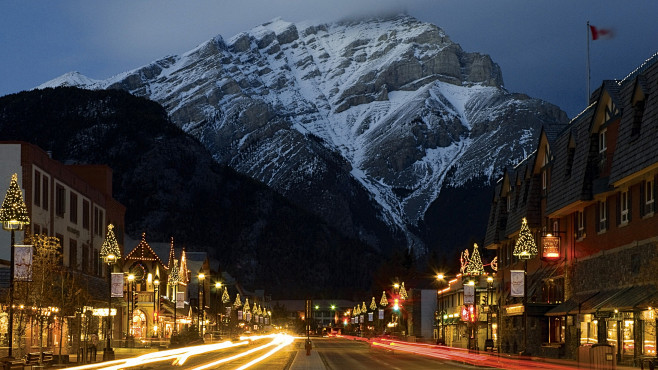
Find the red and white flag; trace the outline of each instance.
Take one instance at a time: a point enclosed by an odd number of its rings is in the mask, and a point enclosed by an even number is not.
[[[614,37],[614,33],[612,29],[606,28],[598,28],[590,24],[590,28],[592,40],[603,39],[609,39],[613,37]]]

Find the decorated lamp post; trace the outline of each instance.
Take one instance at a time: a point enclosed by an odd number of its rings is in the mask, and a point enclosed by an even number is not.
[[[386,296],[386,292],[384,291],[383,290],[381,298],[379,302],[380,307],[378,311],[379,315],[378,316],[379,323],[384,321],[384,310],[388,305],[388,300]]]
[[[9,339],[8,358],[13,360],[13,316],[14,310],[13,306],[15,265],[14,264],[15,242],[15,231],[20,231],[30,224],[30,220],[20,187],[19,188],[17,174],[13,174],[0,211],[0,219],[3,229],[11,232],[10,251],[10,286],[9,309],[9,314],[8,335]]]
[[[197,296],[198,306],[197,321],[199,333],[203,339],[203,321],[204,317],[203,312],[203,292],[202,292],[205,275],[204,273],[199,273],[197,283]]]
[[[173,264],[168,276],[168,284],[173,287],[174,314],[174,322],[173,326],[172,335],[177,333],[177,329],[176,324],[177,318],[177,309],[178,301],[177,292],[178,284],[180,281],[180,277],[178,265],[178,261],[174,259]]]
[[[224,327],[224,321],[228,320],[228,316],[226,320],[222,319],[225,311],[224,310],[228,311],[226,315],[230,314],[230,305],[229,307],[225,307],[226,304],[230,302],[230,297],[226,286],[224,286],[224,289],[221,300],[221,307],[222,311],[220,314],[220,320],[222,325],[220,331],[221,329],[221,331],[223,335]]]
[[[153,325],[155,337],[159,338],[160,333],[159,326],[159,288],[160,282],[158,278],[156,277],[153,282],[154,292],[153,315]]]
[[[523,307],[524,309],[523,314],[524,328],[523,343],[524,353],[527,354],[527,285],[527,261],[538,254],[538,249],[533,236],[528,226],[526,218],[523,218],[521,228],[512,254],[520,259],[524,261],[523,280]]]
[[[114,226],[110,223],[107,227],[107,233],[101,247],[100,256],[108,266],[108,284],[109,288],[108,305],[108,310],[106,331],[106,346],[103,355],[103,361],[114,360],[114,352],[111,346],[112,325],[111,314],[111,299],[113,295],[112,288],[112,266],[120,259],[121,255],[120,249],[117,240],[113,231]]]

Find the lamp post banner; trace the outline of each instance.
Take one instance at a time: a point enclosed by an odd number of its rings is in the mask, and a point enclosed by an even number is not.
[[[176,297],[176,308],[184,308],[184,302],[185,292],[177,292]]]
[[[385,319],[384,318],[384,309],[379,309],[379,317],[377,317],[381,320]]]
[[[123,284],[124,274],[122,273],[111,273],[111,297],[123,297]]]
[[[463,289],[464,291],[464,304],[468,305],[472,305],[475,304],[475,286],[473,285],[464,285]]]
[[[28,282],[32,281],[32,271],[33,249],[33,245],[14,245],[15,248],[14,253],[14,281],[19,281]]]
[[[371,322],[373,321],[374,312],[368,312],[368,321]]]
[[[510,270],[511,278],[511,297],[524,297],[524,288],[525,270]]]

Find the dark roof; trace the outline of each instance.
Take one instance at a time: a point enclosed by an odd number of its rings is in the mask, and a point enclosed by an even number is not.
[[[591,291],[589,292],[582,292],[574,295],[566,301],[556,307],[552,309],[545,314],[548,316],[561,316],[565,315],[574,310],[578,310],[578,306],[598,293],[597,291]]]
[[[589,132],[589,126],[595,110],[595,106],[590,106],[571,122],[568,130],[563,131],[560,136],[556,139],[551,147],[553,155],[553,160],[551,169],[550,184],[547,196],[546,213],[551,214],[571,204],[584,200],[592,199],[591,191],[588,185],[588,163],[591,138]],[[571,140],[575,145],[573,155],[569,156],[569,149]]]
[[[645,67],[642,73],[631,79],[626,79],[620,86],[620,93],[622,113],[616,146],[612,163],[610,178],[610,182],[614,183],[628,176],[652,165],[658,163],[658,151],[655,146],[658,139],[658,93],[658,56],[654,56]],[[633,129],[636,111],[632,104],[633,95],[637,85],[635,80],[641,78],[640,84],[645,92],[645,102],[639,134],[633,135]]]
[[[646,302],[658,292],[658,290],[655,285],[645,285],[641,286],[636,286],[625,289],[621,294],[616,295],[604,303],[606,304],[600,309],[610,311],[616,309],[620,311],[627,311],[632,310]],[[651,304],[647,304],[648,307]]]

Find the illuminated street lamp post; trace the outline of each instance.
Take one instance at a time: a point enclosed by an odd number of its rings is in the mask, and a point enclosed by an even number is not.
[[[521,229],[512,254],[520,259],[524,261],[524,267],[523,282],[524,286],[523,291],[523,309],[524,307],[523,316],[524,325],[523,338],[523,353],[528,355],[527,342],[527,266],[527,261],[538,254],[538,249],[533,236],[528,226],[525,216],[522,221]]]
[[[127,298],[128,307],[127,314],[127,327],[126,340],[128,341],[132,334],[132,316],[134,307],[133,294],[133,284],[135,277],[132,273],[127,276],[128,293]]]
[[[107,326],[106,329],[106,346],[103,355],[103,361],[114,360],[114,352],[111,346],[112,325],[111,310],[112,286],[112,266],[121,258],[120,249],[117,240],[113,231],[114,226],[110,223],[107,227],[107,233],[100,250],[100,256],[107,265],[108,267],[108,285],[109,289],[108,304]]]
[[[440,320],[441,332],[439,343],[445,344],[445,306],[444,308],[445,299],[443,289],[445,287],[446,283],[445,279],[445,275],[441,273],[437,274],[437,279],[440,283],[439,292],[441,295],[439,299],[440,301],[438,319]]]
[[[9,309],[9,314],[8,335],[9,339],[8,358],[13,360],[13,316],[14,310],[13,306],[14,286],[14,273],[15,231],[22,231],[26,225],[29,225],[30,220],[20,187],[19,188],[17,174],[13,174],[0,211],[0,219],[3,229],[11,232],[10,257],[10,286]]]
[[[174,259],[173,264],[168,276],[168,284],[173,287],[174,316],[174,321],[172,333],[172,337],[177,331],[176,325],[177,315],[177,291],[178,283],[180,282],[180,278],[178,265],[178,261]]]
[[[154,291],[153,314],[153,325],[156,337],[158,338],[160,337],[159,322],[159,286],[160,282],[158,278],[153,280]]]
[[[202,291],[203,281],[205,277],[205,274],[201,273],[198,276],[197,292],[198,308],[197,321],[199,333],[202,339],[203,337],[203,312]]]
[[[491,319],[492,299],[491,295],[492,293],[493,277],[488,275],[487,280],[487,302],[486,302],[488,307],[487,312],[487,318],[486,337],[487,343],[489,340],[489,327],[491,323]],[[486,346],[485,344],[485,348],[486,350]]]

